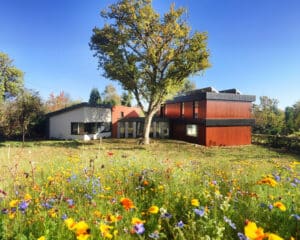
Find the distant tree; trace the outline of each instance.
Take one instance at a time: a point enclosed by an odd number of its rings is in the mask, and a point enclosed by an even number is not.
[[[53,93],[51,93],[45,103],[46,112],[51,112],[59,110],[77,103],[79,101],[73,101],[68,94],[67,94],[63,91],[62,91],[57,95],[56,95]]]
[[[113,106],[122,104],[121,103],[121,99],[116,90],[114,86],[112,85],[107,85],[105,88],[104,92],[102,93],[103,103],[107,104],[111,104]]]
[[[186,92],[191,91],[196,89],[196,84],[192,81],[188,79],[185,79],[183,87],[178,93],[178,95],[182,94]]]
[[[0,52],[0,103],[13,96],[16,96],[18,93],[23,87],[23,72],[15,67],[12,63],[14,61],[10,59],[8,55],[2,52]]]
[[[262,96],[261,98],[260,96],[260,104],[254,106],[253,111],[255,119],[255,121],[254,132],[264,134],[271,134],[273,135],[282,133],[284,128],[284,113],[278,107],[278,100],[274,99],[271,99],[266,96]]]
[[[43,104],[41,99],[37,92],[31,90],[23,89],[16,97],[16,98],[11,101],[6,102],[5,107],[6,121],[2,123],[5,128],[5,135],[9,137],[21,135],[23,143],[25,140],[25,136],[27,135],[30,128],[37,124],[37,123],[44,114],[43,109]]]
[[[207,46],[206,41],[207,37],[206,33],[195,32],[191,34],[190,29],[183,15],[187,11],[183,8],[175,9],[174,5],[171,6],[169,11],[162,16],[153,9],[151,0],[121,0],[116,3],[109,6],[107,11],[102,11],[101,16],[108,21],[102,28],[94,28],[90,45],[91,49],[95,51],[99,61],[99,66],[104,69],[104,76],[112,80],[118,81],[124,89],[132,92],[136,99],[137,103],[145,114],[144,135],[144,144],[149,144],[150,125],[153,117],[165,100],[175,95],[182,87],[186,78],[208,67],[209,67]]]
[[[287,135],[293,133],[295,130],[295,125],[294,108],[292,107],[286,107],[285,110],[285,134]]]
[[[293,105],[294,113],[294,126],[296,131],[300,131],[300,101],[298,101]]]
[[[89,104],[95,105],[97,104],[101,104],[102,100],[101,102],[101,97],[99,92],[97,88],[93,88],[91,91],[89,100]]]
[[[131,107],[132,104],[131,104],[133,97],[131,92],[129,91],[125,91],[127,92],[123,92],[121,96],[121,105]]]

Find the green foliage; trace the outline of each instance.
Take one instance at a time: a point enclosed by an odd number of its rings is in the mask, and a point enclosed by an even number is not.
[[[0,52],[0,103],[11,97],[16,96],[18,93],[23,87],[23,72],[15,67],[12,63],[13,62],[9,57],[8,55],[2,52]]]
[[[178,141],[162,140],[145,147],[136,146],[136,140],[108,139],[101,143],[95,142],[88,143],[80,142],[45,141],[26,143],[25,148],[20,148],[19,143],[7,142],[0,147],[1,166],[6,169],[2,175],[1,188],[7,195],[0,194],[0,221],[2,228],[0,234],[5,239],[37,239],[42,236],[48,239],[105,239],[99,225],[105,224],[110,227],[109,231],[113,236],[114,230],[118,231],[113,239],[148,239],[155,234],[161,239],[238,239],[237,232],[244,232],[245,219],[254,222],[266,232],[276,233],[284,239],[298,238],[299,210],[300,205],[299,172],[300,168],[298,156],[271,150],[260,146],[206,148]],[[75,222],[83,221],[88,225],[90,236],[78,236],[76,230],[69,229],[62,218],[73,218]],[[133,216],[144,220],[145,231],[139,235],[134,231]],[[122,198],[130,199],[134,206],[127,211],[121,203]],[[280,201],[287,209],[279,209],[273,205]],[[148,210],[152,206],[158,206],[158,213],[152,213]],[[273,182],[274,186],[262,181],[268,177]],[[26,203],[22,210],[21,205]]]
[[[196,89],[196,85],[195,82],[194,82],[189,79],[185,79],[183,87],[178,93],[178,94],[182,94],[186,92],[191,91]]]
[[[207,34],[195,31],[192,35],[190,28],[182,15],[187,11],[183,8],[175,9],[173,4],[168,12],[161,16],[152,7],[151,0],[122,0],[109,6],[107,11],[102,11],[101,16],[110,23],[105,25],[101,28],[94,28],[90,46],[99,60],[99,67],[103,68],[105,73],[105,77],[119,82],[125,90],[131,91],[145,115],[145,123],[144,134],[145,144],[149,141],[149,132],[151,120],[155,112],[159,110],[161,104],[167,99],[172,97],[182,88],[187,77],[209,67],[208,59],[209,55],[206,44]]]
[[[32,129],[37,125],[41,123],[44,114],[42,101],[40,97],[37,92],[32,91],[24,89],[17,95],[15,99],[6,102],[3,106],[3,113],[5,117],[0,123],[0,127],[4,136],[9,137],[15,137],[22,136],[23,142],[25,139],[25,135],[29,133],[31,129]]]
[[[121,96],[121,105],[131,107],[132,103],[131,104],[133,97],[133,96],[131,92],[129,91],[125,91],[127,92],[123,92]]]
[[[104,92],[102,93],[103,103],[105,104],[109,104],[113,106],[122,104],[121,103],[121,99],[116,90],[114,86],[112,85],[107,85],[105,88]]]
[[[91,91],[89,100],[89,104],[95,105],[97,104],[101,104],[102,101],[101,98],[100,94],[97,88],[93,88]]]
[[[255,120],[254,132],[256,133],[265,134],[270,134],[274,135],[282,133],[284,129],[284,114],[278,107],[278,100],[274,99],[271,99],[265,96],[261,96],[263,97],[260,97],[260,104],[258,105],[254,105],[253,110],[253,112]]]

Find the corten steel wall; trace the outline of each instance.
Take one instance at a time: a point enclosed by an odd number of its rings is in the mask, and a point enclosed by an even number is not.
[[[249,102],[226,101],[215,101],[217,100],[210,101],[208,100],[206,104],[206,113],[204,118],[211,119],[247,119],[251,118],[251,108],[252,104]]]
[[[137,107],[118,106],[114,106],[113,108],[112,106],[112,136],[113,138],[117,138],[118,122],[122,117],[121,117],[121,113],[122,111],[124,115],[123,117],[125,118],[129,118],[140,117],[141,115],[141,109]]]
[[[180,110],[181,104],[179,103],[172,103],[170,104],[166,104],[165,107],[165,116],[169,118],[180,118],[180,112],[181,114]]]
[[[188,118],[190,119],[194,117],[193,114],[193,106],[194,108],[193,102],[184,102],[184,118]]]
[[[205,145],[208,146],[221,146],[240,145],[246,145],[251,144],[251,127],[249,126],[229,126],[223,127],[219,126],[217,127],[206,127],[206,140]]]

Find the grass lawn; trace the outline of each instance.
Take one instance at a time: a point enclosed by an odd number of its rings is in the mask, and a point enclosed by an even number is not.
[[[51,141],[27,142],[23,148],[21,143],[7,142],[0,144],[1,173],[0,178],[0,239],[219,239],[245,239],[244,233],[251,239],[300,239],[300,156],[253,145],[240,147],[216,147],[208,148],[179,141],[163,140],[154,140],[150,146],[145,147],[137,144],[136,140],[119,140],[108,139],[100,143],[96,141],[87,143],[72,141]]]

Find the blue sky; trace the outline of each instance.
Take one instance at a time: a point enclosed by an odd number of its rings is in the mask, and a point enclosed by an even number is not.
[[[231,88],[238,88],[242,93],[255,95],[258,97],[263,95],[278,99],[280,108],[293,105],[300,97],[300,0],[194,0],[153,0],[153,7],[160,12],[164,12],[168,10],[171,3],[175,1],[175,6],[185,6],[188,10],[188,21],[193,30],[204,31],[208,32],[208,47],[211,55],[210,60],[212,67],[208,69],[202,74],[192,77],[198,88],[212,86],[219,90]],[[106,85],[112,83],[122,92],[116,81],[112,82],[102,77],[102,72],[97,67],[97,59],[93,58],[93,53],[89,48],[89,43],[93,27],[103,25],[103,21],[100,17],[99,11],[115,1],[106,0],[0,0],[0,51],[7,53],[14,60],[14,64],[25,73],[25,86],[38,91],[45,100],[51,92],[57,94],[61,91],[68,93],[72,98],[87,101],[92,88],[97,87],[101,93]]]

